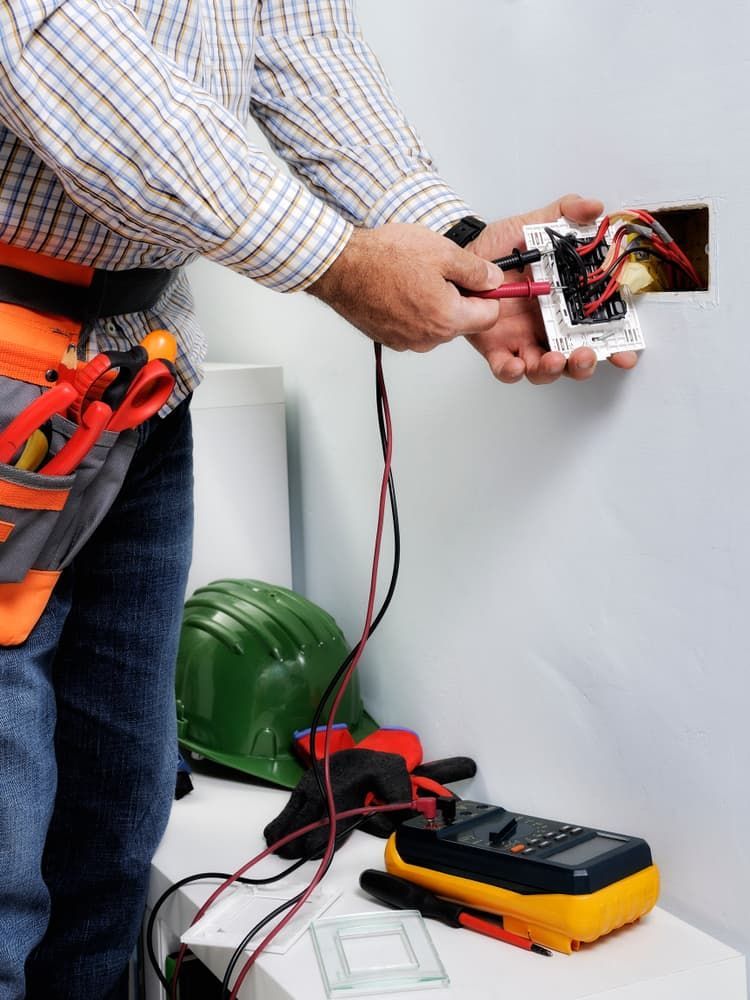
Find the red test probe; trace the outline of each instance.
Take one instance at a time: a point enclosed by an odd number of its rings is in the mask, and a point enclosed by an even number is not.
[[[473,292],[468,293],[473,297],[488,299],[533,298],[550,294],[553,289],[552,283],[545,281],[533,281],[524,278],[523,280],[505,283],[495,289],[483,292]]]

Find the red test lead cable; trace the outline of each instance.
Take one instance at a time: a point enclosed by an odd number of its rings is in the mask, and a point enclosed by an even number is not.
[[[306,834],[329,824],[327,817],[305,826],[286,835],[244,864],[216,888],[198,910],[190,925],[192,927],[203,917],[210,907],[225,890],[230,887],[251,868],[280,848]],[[335,814],[336,821],[374,814],[407,810],[422,812],[428,820],[435,820],[437,808],[437,800],[433,797],[424,797],[403,802],[380,805],[365,806]],[[176,1000],[177,996],[176,989],[182,964],[189,945],[182,944],[177,954],[171,982],[171,1000]],[[282,925],[288,922],[294,914],[288,914],[274,930],[274,934],[281,930]],[[235,984],[235,993],[240,984],[238,980]],[[256,949],[259,953],[264,945]],[[299,900],[301,905],[305,900]]]
[[[374,811],[391,811],[396,808],[405,808],[403,803],[399,806],[370,807],[337,815],[330,776],[330,752],[329,739],[338,709],[348,684],[365,648],[374,614],[379,562],[392,457],[392,425],[382,369],[382,346],[375,343],[376,378],[381,391],[383,415],[386,432],[386,446],[381,484],[369,596],[365,623],[352,660],[340,684],[327,721],[323,762],[327,806],[330,819],[328,839],[323,857],[308,887],[289,911],[259,944],[240,971],[232,989],[230,1000],[235,1000],[244,980],[257,959],[270,942],[294,916],[304,904],[322,879],[331,863],[335,848],[337,820]],[[281,846],[308,831],[329,822],[325,820],[294,832],[250,861],[216,889],[195,917],[193,923],[197,922],[219,895],[251,866]],[[176,993],[176,984],[187,946],[182,946],[179,951],[173,978],[173,998]],[[423,810],[430,807],[411,803],[407,807]]]
[[[235,1000],[245,978],[261,953],[274,938],[302,907],[322,879],[330,864],[335,850],[336,830],[336,809],[330,773],[330,736],[337,712],[349,682],[365,648],[374,614],[380,554],[388,493],[388,482],[391,470],[392,450],[392,428],[389,408],[382,370],[382,348],[380,344],[374,345],[377,378],[383,398],[383,412],[386,428],[387,442],[381,483],[377,522],[366,619],[355,654],[340,684],[330,712],[326,728],[324,756],[324,778],[330,822],[328,840],[323,858],[310,884],[298,901],[260,943],[240,971],[232,989],[230,1000]]]

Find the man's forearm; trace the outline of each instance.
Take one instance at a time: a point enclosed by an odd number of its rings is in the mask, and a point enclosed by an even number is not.
[[[278,153],[321,195],[353,223],[370,228],[394,221],[420,224],[441,232],[470,211],[468,206],[436,172],[430,156],[400,107],[380,65],[361,35],[350,0],[263,0],[256,17],[256,56],[252,111]]]
[[[242,124],[213,97],[202,90],[155,50],[139,21],[127,4],[102,0],[21,0],[0,5],[0,119],[55,171],[70,198],[100,223],[129,239],[202,254],[280,290],[302,287],[316,279],[343,248],[351,230],[341,216],[296,181],[277,169],[263,153],[248,143]]]

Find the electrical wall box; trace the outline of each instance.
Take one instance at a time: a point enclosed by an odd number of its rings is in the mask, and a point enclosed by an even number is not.
[[[531,265],[534,280],[550,282],[553,286],[551,294],[539,298],[541,312],[550,349],[561,353],[567,357],[577,348],[586,347],[593,349],[598,359],[602,360],[617,352],[643,350],[645,343],[631,293],[626,287],[620,288],[617,295],[590,317],[584,318],[563,265],[558,263],[553,242],[547,230],[551,228],[562,235],[582,243],[590,241],[597,232],[598,222],[586,227],[574,227],[564,218],[552,224],[524,226],[524,233],[528,249],[538,248],[542,255],[541,260]],[[610,228],[602,245],[604,254],[610,244],[613,232]],[[596,267],[601,260],[592,256],[591,265]]]

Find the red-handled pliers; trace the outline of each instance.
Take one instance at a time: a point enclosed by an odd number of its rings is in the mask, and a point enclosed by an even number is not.
[[[164,359],[149,359],[145,350],[139,346],[125,352],[102,352],[80,369],[73,380],[74,400],[70,407],[70,416],[78,422],[78,428],[62,448],[40,471],[50,475],[65,475],[77,468],[105,430],[118,432],[138,426],[158,412],[171,395],[176,380],[172,363]]]
[[[36,429],[40,429],[54,414],[63,414],[71,405],[78,395],[74,387],[70,382],[60,382],[42,394],[15,416],[0,434],[0,462],[9,463]]]

